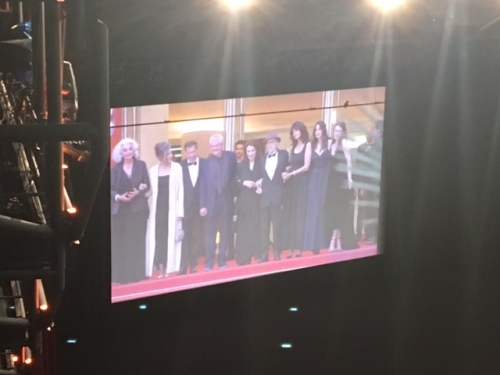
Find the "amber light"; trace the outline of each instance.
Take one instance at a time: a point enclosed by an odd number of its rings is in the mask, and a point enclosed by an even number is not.
[[[42,311],[44,311],[48,310],[48,305],[42,280],[37,278],[35,288],[36,286],[36,295],[38,308]]]
[[[33,361],[31,351],[29,347],[23,347],[23,353],[24,363],[28,365],[32,364]]]

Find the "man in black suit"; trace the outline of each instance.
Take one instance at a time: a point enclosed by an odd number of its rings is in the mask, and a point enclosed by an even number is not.
[[[377,243],[378,227],[380,188],[380,179],[382,156],[382,147],[383,121],[377,121],[373,127],[366,133],[366,143],[359,146],[357,151],[356,166],[354,175],[358,186],[358,209],[356,229],[356,233],[358,241],[366,239],[369,244],[373,244]]]
[[[271,132],[266,136],[267,146],[267,153],[261,158],[262,172],[262,177],[257,184],[257,192],[261,191],[261,240],[262,248],[259,252],[259,262],[264,262],[268,261],[270,230],[272,226],[273,234],[273,240],[274,260],[280,260],[282,248],[282,210],[284,183],[282,175],[289,163],[289,156],[287,151],[278,149],[278,145],[281,140],[275,132]]]
[[[219,134],[215,134],[210,139],[211,154],[207,159],[201,175],[200,196],[200,215],[206,218],[206,236],[205,241],[206,253],[205,270],[212,270],[215,262],[216,240],[217,231],[219,233],[218,268],[227,268],[226,260],[229,232],[229,228],[233,213],[231,209],[234,200],[233,183],[235,178],[237,166],[236,157],[233,151],[223,151],[223,137]]]
[[[237,162],[237,163],[241,163],[245,158],[245,141],[241,140],[239,140],[235,143],[234,150],[236,156]]]
[[[203,227],[203,219],[200,215],[200,175],[206,160],[198,157],[198,146],[196,141],[189,141],[184,144],[184,148],[186,155],[186,159],[182,160],[181,164],[183,172],[184,200],[184,216],[183,225],[185,234],[182,245],[180,269],[178,274],[186,274],[189,267],[190,273],[195,273],[198,258],[202,251],[203,243],[202,239]]]
[[[233,218],[230,222],[229,235],[227,256],[227,260],[235,259],[235,247],[236,225],[236,220],[235,222],[236,214],[235,210],[236,204],[236,198],[235,200],[232,209],[233,214]],[[242,162],[245,158],[245,141],[239,139],[234,146],[234,151],[236,158],[238,164]]]

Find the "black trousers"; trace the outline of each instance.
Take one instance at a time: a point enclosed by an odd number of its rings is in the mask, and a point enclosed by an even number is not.
[[[229,231],[230,219],[232,219],[232,211],[230,211],[227,203],[228,201],[222,194],[216,199],[214,212],[210,216],[206,217],[205,226],[206,224],[205,233],[205,242],[206,254],[205,267],[208,269],[212,269],[215,262],[216,242],[216,237],[218,231],[219,233],[219,243],[217,260],[219,267],[226,265],[226,261],[227,247]]]
[[[261,209],[260,216],[260,232],[261,236],[260,241],[262,247],[260,253],[259,257],[262,262],[268,260],[271,226],[273,230],[273,252],[275,257],[279,257],[282,250],[282,230],[283,224],[281,223],[282,217],[282,211],[281,206],[269,206]]]
[[[230,219],[228,231],[229,231],[228,236],[227,254],[227,258],[228,260],[235,259],[235,248],[236,226],[236,222],[232,219],[235,214],[235,205],[231,206]]]
[[[201,253],[203,252],[204,228],[204,220],[200,215],[198,210],[191,210],[191,212],[186,212],[183,221],[183,228],[185,235],[182,244],[181,256],[180,271],[186,271],[189,266],[192,269],[196,268],[197,262]]]
[[[358,240],[362,238],[363,230],[367,239],[376,240],[378,233],[378,228],[379,210],[378,205],[374,207],[374,204],[378,204],[379,198],[379,194],[372,192],[367,192],[365,197],[361,198],[359,202],[358,208],[356,228],[356,236]]]

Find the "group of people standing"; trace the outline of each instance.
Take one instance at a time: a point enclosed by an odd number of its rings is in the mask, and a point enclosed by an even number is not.
[[[258,262],[279,261],[286,250],[286,258],[300,257],[305,249],[317,254],[326,247],[330,252],[357,248],[362,235],[371,235],[374,242],[376,233],[369,230],[377,222],[366,217],[379,214],[377,210],[362,209],[364,197],[372,198],[377,194],[382,132],[374,127],[367,135],[367,142],[377,146],[358,149],[365,157],[360,160],[359,176],[354,176],[345,122],[334,124],[331,139],[327,133],[326,123],[319,121],[315,124],[310,138],[305,124],[298,121],[291,125],[290,134],[292,146],[290,152],[279,148],[280,138],[274,131],[267,134],[265,155],[259,155],[258,141],[238,142],[234,152],[223,150],[224,138],[218,133],[209,139],[211,153],[207,159],[198,157],[198,144],[192,140],[184,144],[185,159],[179,163],[173,162],[170,143],[160,142],[154,147],[159,163],[148,171],[145,163],[138,158],[138,145],[133,139],[124,139],[114,149],[113,158],[116,163],[111,172],[112,224],[112,280],[117,283],[138,282],[156,273],[161,277],[177,274],[195,273],[199,257],[205,255],[205,270],[227,268],[226,259],[234,255],[238,265],[250,264],[254,258]],[[358,191],[358,239],[354,232],[354,203]],[[354,179],[362,187],[356,191]]]

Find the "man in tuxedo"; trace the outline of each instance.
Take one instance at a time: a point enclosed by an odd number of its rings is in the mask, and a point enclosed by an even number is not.
[[[200,175],[206,160],[198,157],[198,146],[196,141],[189,141],[184,144],[184,150],[187,158],[180,162],[183,172],[184,198],[184,212],[185,216],[183,222],[184,231],[185,235],[182,243],[181,260],[179,274],[186,274],[190,269],[190,273],[195,273],[198,258],[202,251],[203,242],[201,233],[203,233],[203,220],[199,213],[200,205],[199,201],[200,191]]]
[[[258,253],[259,262],[264,262],[268,261],[270,231],[272,226],[273,234],[273,240],[274,260],[280,260],[282,248],[282,210],[284,183],[282,175],[289,163],[289,156],[287,150],[279,150],[278,145],[281,140],[275,132],[270,132],[266,138],[266,144],[267,152],[260,160],[262,167],[262,177],[257,184],[258,187],[257,192],[261,191],[261,218],[260,222],[261,228],[261,241],[262,247]]]
[[[236,200],[235,198],[234,203],[232,208],[233,216],[230,222],[229,235],[227,256],[227,260],[235,259],[235,246],[236,224],[236,214],[235,210],[236,204]],[[237,163],[241,163],[244,159],[245,149],[245,141],[239,140],[235,143],[234,150],[235,154]]]
[[[234,148],[237,161],[237,163],[241,163],[244,159],[245,157],[245,141],[241,140],[239,140],[235,143],[235,147]]]
[[[207,159],[201,175],[200,186],[200,215],[206,218],[205,241],[206,252],[205,269],[207,271],[212,270],[215,262],[216,240],[217,231],[219,234],[219,248],[217,260],[218,264],[218,268],[227,268],[226,259],[228,243],[230,221],[232,220],[233,213],[232,209],[234,197],[233,187],[237,166],[236,157],[234,152],[223,150],[223,137],[219,134],[214,134],[209,141],[211,150],[211,154]]]
[[[377,244],[379,207],[378,209],[380,193],[380,181],[382,149],[383,121],[377,121],[373,127],[366,133],[366,142],[360,145],[357,150],[356,167],[354,175],[358,186],[357,192],[358,196],[358,210],[356,228],[356,234],[358,241],[366,239],[369,244]]]

